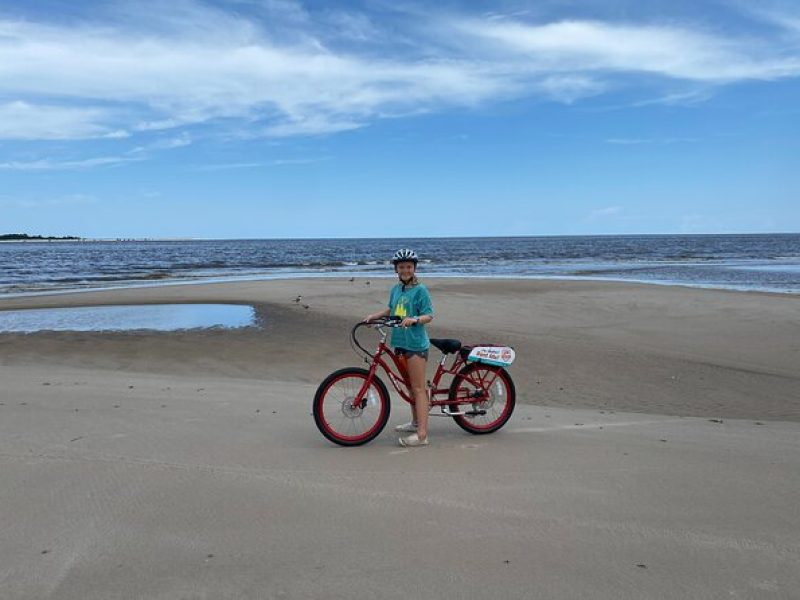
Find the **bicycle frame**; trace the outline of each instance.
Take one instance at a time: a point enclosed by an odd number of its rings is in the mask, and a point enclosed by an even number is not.
[[[446,367],[448,360],[448,355],[443,353],[432,380],[427,381],[427,391],[429,407],[439,406],[443,407],[452,405],[469,404],[484,401],[501,368],[485,365],[487,370],[493,374],[490,381],[474,377],[470,374],[459,375],[459,371],[467,364],[460,352],[456,352],[450,365]],[[410,389],[409,383],[404,375],[399,358],[386,342],[387,335],[382,326],[378,326],[380,339],[376,352],[371,356],[369,374],[353,401],[354,408],[362,403],[377,374],[378,368],[383,369],[392,385],[403,400],[412,405],[416,402]],[[442,379],[447,375],[464,378],[476,387],[476,391],[462,398],[449,399],[450,387],[441,387]],[[390,362],[385,360],[383,356],[389,356]]]

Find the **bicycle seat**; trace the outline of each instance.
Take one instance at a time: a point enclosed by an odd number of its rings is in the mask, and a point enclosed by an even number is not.
[[[462,346],[461,340],[451,339],[430,339],[431,344],[437,348],[445,354],[456,353]]]

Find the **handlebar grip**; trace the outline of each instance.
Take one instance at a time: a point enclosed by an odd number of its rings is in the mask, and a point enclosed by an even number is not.
[[[403,319],[397,316],[392,316],[388,317],[383,317],[369,321],[364,321],[360,324],[371,325],[378,325],[387,326],[391,327],[399,325]]]

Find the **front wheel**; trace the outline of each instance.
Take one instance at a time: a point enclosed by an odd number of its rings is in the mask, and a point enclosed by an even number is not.
[[[313,413],[316,424],[320,431],[328,440],[343,446],[355,446],[365,444],[379,435],[388,421],[390,412],[389,392],[383,382],[375,375],[364,397],[358,405],[354,405],[355,399],[368,377],[370,371],[360,368],[345,368],[330,374],[320,385],[313,400]]]
[[[475,434],[487,434],[498,430],[505,425],[512,415],[515,405],[515,386],[508,372],[504,369],[479,363],[475,363],[464,368],[458,373],[451,384],[448,398],[450,402],[459,402],[450,404],[449,409],[454,412],[465,412],[466,414],[453,416],[454,420],[465,431]]]

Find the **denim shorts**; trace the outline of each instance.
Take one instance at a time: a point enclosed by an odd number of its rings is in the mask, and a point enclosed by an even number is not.
[[[419,356],[426,360],[428,359],[429,352],[428,350],[418,351],[409,350],[401,347],[396,347],[394,350],[398,356],[404,356],[407,358],[414,356]]]

